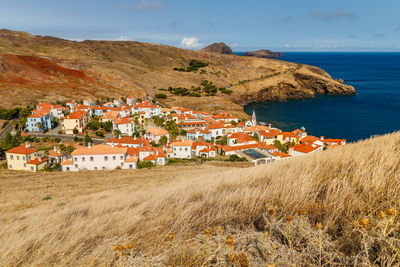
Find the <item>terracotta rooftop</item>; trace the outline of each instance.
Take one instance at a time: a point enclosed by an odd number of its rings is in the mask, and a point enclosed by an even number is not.
[[[47,159],[42,159],[36,158],[34,159],[33,159],[27,162],[27,164],[38,165],[42,163],[47,161]]]
[[[99,155],[106,154],[123,154],[127,153],[127,148],[125,147],[114,147],[107,145],[102,144],[100,145],[96,145],[89,148],[89,147],[78,148],[71,153],[71,155],[75,156],[76,155]]]
[[[80,119],[88,112],[86,112],[82,110],[78,110],[76,111],[71,113],[63,119]]]
[[[21,154],[26,155],[31,154],[38,151],[37,150],[37,149],[30,147],[27,148],[25,144],[19,146],[6,151],[6,153]]]
[[[163,135],[168,135],[169,133],[169,132],[161,128],[151,128],[149,129],[145,132],[151,133],[158,136]]]

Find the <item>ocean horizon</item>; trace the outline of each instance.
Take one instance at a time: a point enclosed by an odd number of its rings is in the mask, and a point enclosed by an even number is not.
[[[270,101],[249,104],[245,108],[245,112],[251,114],[255,109],[258,120],[271,124],[286,131],[293,130],[304,126],[310,135],[323,136],[331,138],[344,138],[350,141],[355,141],[368,138],[375,135],[380,135],[400,130],[400,52],[283,52],[284,56],[277,59],[286,61],[307,64],[319,67],[325,70],[335,79],[343,79],[345,83],[354,86],[357,92],[356,96],[342,96],[320,95],[314,98],[299,100],[289,100],[284,102]]]

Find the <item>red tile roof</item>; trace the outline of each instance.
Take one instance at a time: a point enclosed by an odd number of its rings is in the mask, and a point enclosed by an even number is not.
[[[27,164],[38,165],[42,163],[47,161],[47,159],[42,159],[36,158],[34,159],[33,159],[27,162]]]
[[[308,154],[314,151],[320,147],[321,146],[315,145],[314,146],[307,144],[298,144],[294,146],[293,145],[293,150],[299,152],[303,153]]]
[[[30,147],[27,148],[25,144],[19,146],[6,151],[6,153],[21,154],[26,155],[31,154],[38,151],[37,149]]]
[[[82,110],[78,110],[76,111],[71,113],[63,119],[80,119],[88,112],[86,112]]]

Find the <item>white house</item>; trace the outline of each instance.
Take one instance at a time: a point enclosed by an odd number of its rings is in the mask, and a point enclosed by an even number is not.
[[[124,118],[120,118],[113,121],[113,130],[118,130],[120,131],[122,135],[126,135],[130,136],[132,135],[134,131],[134,127],[133,123],[128,116]]]
[[[207,130],[211,132],[211,137],[218,138],[224,136],[226,133],[225,126],[222,124],[210,124],[205,127],[205,130]]]
[[[114,106],[117,107],[121,107],[124,103],[121,99],[114,99],[113,102]]]
[[[127,105],[132,106],[134,106],[136,102],[136,100],[133,96],[129,96],[129,98],[128,96],[126,100],[127,104]]]
[[[53,116],[54,117],[59,119],[64,117],[64,115],[62,111],[63,109],[64,108],[58,105],[54,105],[47,103],[44,102],[37,105],[36,109],[43,112],[48,112],[52,114]]]
[[[204,157],[209,158],[218,156],[217,155],[217,148],[213,145],[205,141],[199,141],[201,142],[197,142],[193,143],[192,148],[193,155],[199,157]]]
[[[92,106],[93,106],[97,103],[93,100],[91,99],[87,99],[83,100],[83,105]]]
[[[135,113],[139,113],[143,112],[145,118],[150,118],[154,116],[156,116],[158,117],[162,115],[162,107],[158,105],[155,105],[150,102],[146,101],[141,102],[143,103],[138,103],[133,106],[131,110],[133,114]]]
[[[176,158],[186,159],[190,159],[193,157],[192,153],[192,149],[193,141],[191,140],[180,140],[171,143],[170,146],[172,150],[172,154],[171,157]]]
[[[170,137],[169,132],[161,128],[151,128],[147,130],[144,136],[145,138],[151,142],[159,143],[160,139],[164,136],[168,137],[167,138],[167,144],[169,141]]]
[[[127,152],[128,147],[119,147],[104,145],[104,144],[92,146],[89,143],[89,146],[76,149],[71,154],[71,159],[65,160],[61,163],[62,167],[62,171],[96,170],[107,170],[119,168],[124,169],[136,169],[137,158],[132,157],[128,157]]]

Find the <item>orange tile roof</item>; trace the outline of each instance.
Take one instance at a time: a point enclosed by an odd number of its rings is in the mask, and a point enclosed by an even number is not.
[[[145,132],[151,133],[158,136],[163,135],[168,135],[169,133],[169,132],[161,128],[151,128],[149,129]]]
[[[273,137],[278,137],[276,136],[280,134],[280,131],[274,129],[270,129],[269,131],[268,129],[268,132],[264,130],[260,131],[259,130],[260,135],[266,138]]]
[[[293,150],[299,152],[307,154],[312,152],[319,148],[321,146],[316,145],[314,146],[307,144],[298,144],[294,146],[293,145]]]
[[[108,145],[100,144],[102,145],[97,145],[90,147],[92,148],[87,147],[79,148],[75,150],[70,154],[72,155],[87,155],[116,154],[123,154],[127,153],[127,148],[125,147],[113,147]]]
[[[264,148],[266,145],[264,143],[260,142],[252,144],[239,145],[235,146],[228,146],[230,145],[224,146],[222,148],[225,153],[226,152],[241,150],[249,149],[254,148]]]
[[[32,111],[32,115],[31,115],[27,118],[40,118],[49,114],[49,111],[35,110]]]
[[[221,114],[214,115],[213,118],[218,119],[237,119],[238,117],[229,113],[219,113]]]
[[[58,157],[60,156],[60,154],[57,150],[56,152],[54,149],[49,151],[49,156]]]
[[[255,142],[256,140],[247,134],[246,134],[242,132],[237,132],[239,133],[234,133],[229,135],[228,138],[231,139],[236,139],[237,142],[240,143]]]
[[[271,154],[277,157],[284,158],[292,157],[292,156],[286,153],[278,151],[274,151],[276,152],[272,152]]]
[[[103,114],[103,118],[106,119],[110,119],[114,120],[117,119],[120,115],[120,113],[121,112],[112,110],[104,113]]]
[[[71,113],[63,119],[80,119],[88,112],[86,112],[82,110],[78,110],[76,111]]]
[[[322,141],[325,143],[329,143],[327,144],[332,143],[342,144],[343,143],[341,142],[346,143],[346,139],[333,139],[327,138]]]
[[[118,125],[123,124],[130,124],[133,122],[127,117],[123,117],[125,118],[120,118],[115,121],[114,123]]]
[[[30,147],[27,148],[25,144],[23,144],[19,146],[6,151],[6,153],[20,154],[27,155],[31,154],[38,151],[37,149]]]
[[[191,140],[183,140],[181,141],[176,141],[171,143],[171,146],[189,146],[191,147],[193,143],[193,141]]]
[[[27,162],[27,164],[36,165],[38,165],[42,163],[47,161],[47,159],[42,159],[37,158],[33,159]]]
[[[269,145],[265,144],[264,148],[268,150],[277,150],[278,148],[273,145]]]
[[[206,130],[217,129],[221,129],[226,127],[222,124],[210,124],[206,126],[205,128]]]
[[[73,165],[73,163],[71,159],[67,159],[67,160],[62,161],[61,164],[62,165]]]
[[[180,125],[184,125],[182,126],[189,125],[203,125],[208,124],[204,121],[183,121],[178,124]]]
[[[320,139],[316,137],[311,135],[307,135],[307,136],[301,139],[300,138],[300,142],[307,144],[309,144],[313,143],[317,141],[320,141]]]
[[[197,128],[189,130],[188,129],[187,133],[198,133],[196,132],[207,134],[211,133],[210,131]]]

